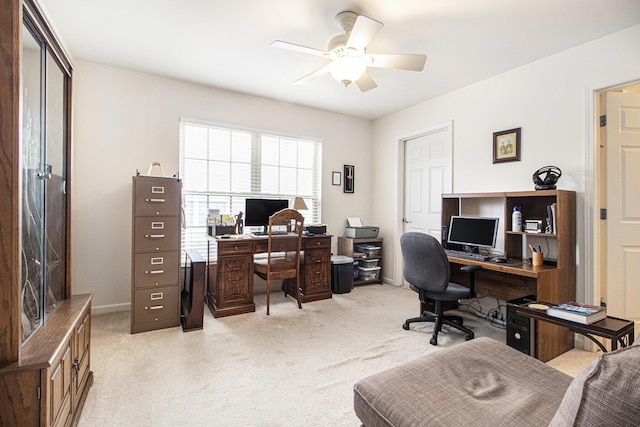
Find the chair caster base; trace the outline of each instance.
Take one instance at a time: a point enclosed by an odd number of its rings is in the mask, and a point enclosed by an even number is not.
[[[472,335],[466,335],[465,338],[466,341],[472,340],[475,337]]]
[[[404,323],[402,326],[404,330],[408,330],[410,329],[410,325],[408,323]]]
[[[437,346],[437,337],[432,337],[430,340],[430,344],[436,346]]]

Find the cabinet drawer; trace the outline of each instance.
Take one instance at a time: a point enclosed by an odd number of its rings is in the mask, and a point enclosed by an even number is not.
[[[154,287],[172,285],[177,285],[179,278],[179,267],[180,261],[178,252],[163,252],[159,253],[142,253],[134,255],[134,288]]]
[[[149,178],[144,178],[136,177],[134,180],[134,215],[151,215],[155,216],[168,215],[179,215],[181,203],[181,183],[175,179]]]
[[[180,248],[180,238],[179,217],[159,217],[155,218],[143,217],[136,217],[134,221],[134,253],[145,252],[178,251]]]
[[[319,237],[313,238],[303,239],[303,249],[324,248],[329,248],[331,245],[331,237]]]
[[[178,286],[136,290],[134,294],[135,298],[134,307],[134,322],[138,323],[155,322],[173,319],[178,316]]]
[[[253,246],[252,242],[231,241],[233,242],[218,242],[218,256],[240,254],[253,254]]]

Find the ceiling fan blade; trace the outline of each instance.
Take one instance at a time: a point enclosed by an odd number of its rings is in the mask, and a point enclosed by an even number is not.
[[[356,19],[346,44],[346,48],[353,48],[357,49],[361,52],[363,52],[371,40],[379,30],[383,27],[383,23],[380,22],[367,17],[363,15],[359,15]]]
[[[328,56],[328,53],[326,51],[322,51],[318,49],[313,48],[295,44],[283,41],[277,40],[273,42],[272,41],[271,46],[274,47],[294,51],[302,53],[310,54],[320,56]]]
[[[356,82],[356,84],[360,90],[361,92],[365,92],[369,90],[373,89],[377,87],[377,85],[369,75],[365,72]]]
[[[324,75],[328,73],[329,71],[329,65],[331,64],[327,64],[327,65],[293,82],[293,84],[300,85],[304,84],[308,82]]]
[[[367,56],[371,57],[373,61],[369,66],[371,67],[382,68],[396,69],[414,71],[422,71],[424,67],[427,57],[426,55],[418,54],[367,54]]]

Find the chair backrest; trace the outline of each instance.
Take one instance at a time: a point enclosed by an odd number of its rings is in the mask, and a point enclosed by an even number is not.
[[[403,256],[404,268],[403,266],[404,277],[407,282],[417,288],[430,291],[443,291],[447,288],[450,278],[450,267],[447,256],[442,246],[438,240],[429,234],[418,232],[409,232],[402,235],[400,239],[400,243]]]
[[[295,258],[299,269],[299,262],[302,239],[304,217],[296,210],[287,208],[279,211],[269,217],[268,236],[268,261],[269,265],[273,253],[278,253],[278,257]]]

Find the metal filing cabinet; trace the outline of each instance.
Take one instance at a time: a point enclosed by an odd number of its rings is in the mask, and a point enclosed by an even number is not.
[[[139,176],[133,176],[132,282],[131,311],[131,333],[135,333],[176,326],[180,325],[179,300],[180,235],[181,180],[174,178]]]

